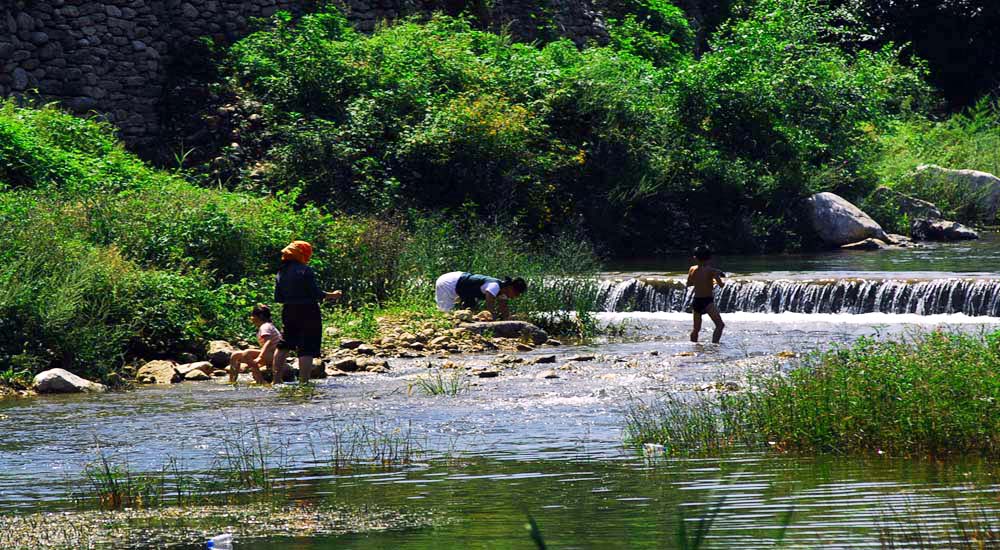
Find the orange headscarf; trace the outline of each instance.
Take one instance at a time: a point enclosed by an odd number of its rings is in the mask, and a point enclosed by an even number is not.
[[[304,264],[308,263],[313,253],[313,249],[310,243],[303,241],[294,241],[282,250],[281,257],[282,261],[294,261]]]

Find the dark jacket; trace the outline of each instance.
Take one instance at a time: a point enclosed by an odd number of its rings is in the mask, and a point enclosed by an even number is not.
[[[319,303],[324,299],[325,294],[317,285],[313,271],[309,266],[297,262],[287,261],[282,263],[277,275],[274,297],[275,302],[285,304],[300,304]]]
[[[499,279],[483,275],[468,273],[463,273],[456,285],[456,292],[461,300],[463,307],[473,309],[478,308],[478,300],[485,298],[481,289],[482,285],[493,282],[502,286],[503,282]]]

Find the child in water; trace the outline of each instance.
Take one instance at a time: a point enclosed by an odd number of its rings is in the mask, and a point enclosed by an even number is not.
[[[243,364],[248,365],[255,383],[264,385],[265,381],[260,370],[261,366],[267,368],[273,360],[277,345],[281,340],[281,334],[272,322],[272,314],[270,308],[264,304],[258,304],[251,312],[250,320],[257,329],[257,337],[260,348],[253,348],[234,353],[231,357],[229,373],[229,382],[236,382],[238,374]]]
[[[724,287],[723,277],[725,273],[710,266],[712,255],[711,250],[704,246],[698,246],[694,252],[694,257],[697,263],[688,270],[687,287],[694,287],[694,296],[692,304],[693,318],[693,329],[690,336],[691,342],[697,342],[702,324],[702,315],[707,313],[715,324],[712,343],[719,343],[725,326],[717,307],[714,303],[714,286]]]

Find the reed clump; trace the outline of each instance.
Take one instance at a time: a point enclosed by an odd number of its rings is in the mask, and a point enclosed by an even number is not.
[[[715,453],[740,448],[767,448],[778,451],[843,454],[865,453],[912,456],[978,455],[988,457],[1000,456],[1000,347],[1000,332],[979,336],[937,330],[908,339],[886,340],[862,339],[851,346],[817,353],[789,372],[767,375],[751,380],[748,391],[692,402],[673,399],[650,404],[635,404],[627,415],[625,435],[628,442],[661,444],[671,453]]]

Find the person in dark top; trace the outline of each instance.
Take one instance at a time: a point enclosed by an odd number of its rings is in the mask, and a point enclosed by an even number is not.
[[[500,319],[509,319],[510,315],[506,300],[521,296],[527,289],[527,284],[523,278],[512,279],[508,277],[503,280],[493,277],[465,272],[452,272],[440,276],[436,282],[436,300],[440,310],[449,311],[453,308],[456,302],[460,302],[465,309],[477,309],[479,300],[485,299],[487,308],[491,311],[498,313]]]
[[[274,297],[275,301],[282,304],[283,337],[278,344],[273,363],[273,383],[281,383],[284,379],[287,356],[290,350],[295,350],[298,357],[300,382],[305,383],[311,379],[313,358],[320,356],[322,337],[322,319],[319,303],[325,300],[339,300],[343,294],[339,291],[325,292],[318,287],[313,270],[307,265],[313,253],[312,245],[304,241],[294,241],[282,250],[282,262],[277,275]]]

